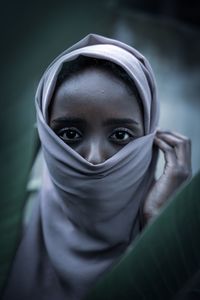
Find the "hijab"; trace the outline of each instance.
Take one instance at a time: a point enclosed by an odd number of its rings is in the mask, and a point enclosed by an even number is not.
[[[90,289],[97,280],[101,276],[120,260],[140,230],[140,217],[139,213],[146,195],[154,177],[156,161],[156,154],[153,149],[153,144],[159,113],[154,77],[148,61],[135,49],[119,41],[94,34],[90,34],[59,55],[50,65],[41,78],[36,94],[37,125],[45,162],[43,170],[43,183],[34,206],[32,217],[19,246],[5,293],[4,300],[21,299],[75,300],[84,299]],[[80,56],[90,57],[111,61],[123,68],[134,82],[142,101],[145,135],[129,143],[114,155],[102,163],[94,165],[87,161],[59,138],[48,125],[48,110],[58,77],[64,64],[67,68],[67,62],[74,60]]]

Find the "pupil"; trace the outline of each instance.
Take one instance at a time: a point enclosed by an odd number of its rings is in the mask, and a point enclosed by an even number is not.
[[[117,132],[116,135],[117,139],[123,139],[124,137],[124,132]]]
[[[72,138],[70,139],[75,138],[76,134],[76,132],[72,130],[68,130],[67,133],[68,138]]]

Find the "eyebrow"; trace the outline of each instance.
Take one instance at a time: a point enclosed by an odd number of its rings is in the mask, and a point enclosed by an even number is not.
[[[138,124],[140,123],[135,120],[130,118],[111,118],[113,119],[106,120],[104,123],[104,125],[114,125],[125,124],[140,125]]]
[[[86,121],[80,118],[66,117],[61,117],[54,119],[50,122],[53,123],[74,123],[78,124],[82,123],[80,124],[86,123]]]
[[[103,125],[116,125],[127,124],[136,125],[140,125],[140,123],[133,119],[129,118],[113,118],[109,119],[104,122],[103,121]],[[86,124],[86,121],[84,119],[71,117],[61,117],[54,119],[50,122],[53,123],[69,123],[82,124]]]

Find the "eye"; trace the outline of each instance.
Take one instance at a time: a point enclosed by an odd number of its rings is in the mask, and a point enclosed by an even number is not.
[[[79,141],[82,137],[82,135],[80,131],[76,128],[65,128],[61,129],[61,130],[57,132],[57,134],[63,141],[68,142],[74,142]]]
[[[126,128],[122,129],[117,129],[112,133],[110,137],[111,141],[115,142],[116,143],[126,144],[130,142],[132,139],[133,141],[134,136],[132,132],[128,129],[124,129]]]

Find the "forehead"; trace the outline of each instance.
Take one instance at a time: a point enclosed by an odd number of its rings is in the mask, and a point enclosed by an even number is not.
[[[119,109],[139,109],[139,102],[136,95],[132,89],[121,79],[113,72],[103,67],[91,66],[87,68],[79,71],[66,78],[59,87],[56,88],[52,101],[52,110],[65,110],[74,108],[75,109],[82,107],[88,106],[93,109],[96,107],[96,110],[103,109],[101,108],[107,109],[110,107],[114,107]]]
[[[117,78],[122,82],[124,82],[127,87],[131,93],[137,94],[138,98],[140,98],[138,92],[138,91],[133,80],[124,68],[120,65],[112,61],[100,58],[90,57],[80,55],[79,57],[74,60],[65,62],[62,67],[61,71],[58,76],[56,86],[59,87],[63,81],[73,76],[73,75],[77,75],[81,73],[83,74],[83,71],[88,69],[93,70],[97,72],[101,70],[108,71],[106,72],[112,74],[113,80]]]

